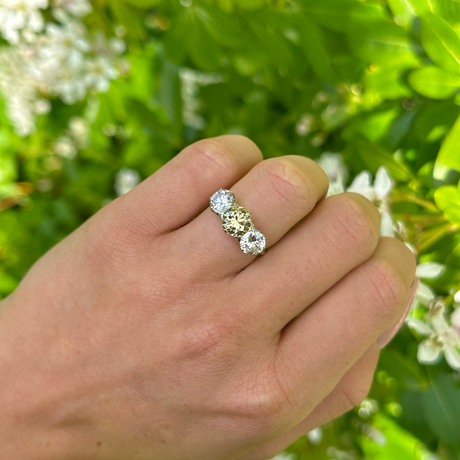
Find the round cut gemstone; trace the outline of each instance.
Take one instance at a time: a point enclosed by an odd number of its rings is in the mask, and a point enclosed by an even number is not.
[[[255,228],[253,228],[243,235],[240,241],[240,246],[242,251],[248,254],[252,255],[256,255],[263,251],[265,248],[266,243],[265,236]]]
[[[233,193],[228,190],[221,189],[213,194],[210,200],[210,206],[213,211],[218,214],[221,215],[231,208],[231,207],[236,205],[235,199]]]
[[[252,225],[251,215],[248,210],[243,207],[237,205],[232,207],[222,215],[222,223],[224,231],[233,236],[239,239],[247,232],[249,231]]]

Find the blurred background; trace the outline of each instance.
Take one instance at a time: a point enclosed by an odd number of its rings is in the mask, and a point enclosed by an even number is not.
[[[330,195],[352,189],[374,201],[382,216],[381,234],[395,236],[409,246],[418,259],[417,275],[423,280],[405,325],[392,343],[383,350],[370,395],[359,407],[337,420],[302,437],[276,459],[295,460],[423,460],[460,460],[460,193],[457,185],[460,175],[460,1],[451,0],[94,0],[0,0],[0,299],[12,292],[34,261],[104,205],[134,187],[189,144],[199,139],[229,133],[243,134],[256,142],[266,158],[288,154],[304,155],[317,160],[330,176]]]

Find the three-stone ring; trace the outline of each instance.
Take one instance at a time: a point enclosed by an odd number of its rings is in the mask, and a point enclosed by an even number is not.
[[[249,211],[243,207],[238,205],[233,194],[230,190],[220,189],[210,197],[210,206],[212,210],[221,217],[223,230],[230,235],[234,237],[239,241],[241,250],[246,254],[255,255],[262,253],[264,251],[266,243],[265,236],[254,227],[251,215]]]

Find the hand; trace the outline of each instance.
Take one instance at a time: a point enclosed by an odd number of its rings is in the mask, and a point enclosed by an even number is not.
[[[241,136],[224,136],[194,143],[131,192],[110,203],[36,263],[15,292],[1,304],[0,332],[0,458],[11,460],[95,459],[108,460],[253,460],[271,457],[302,435],[360,403],[367,394],[380,349],[404,313],[414,279],[415,261],[410,251],[395,239],[379,238],[379,214],[374,205],[360,195],[347,193],[324,199],[328,185],[326,174],[311,160],[296,155],[264,160],[254,143]],[[222,231],[220,218],[207,207],[211,195],[220,188],[232,188],[238,203],[250,210],[256,227],[266,235],[269,251],[259,258],[242,253],[236,240]]]

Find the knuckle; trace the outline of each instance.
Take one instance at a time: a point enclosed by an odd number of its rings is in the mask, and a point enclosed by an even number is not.
[[[347,193],[329,198],[334,200],[335,206],[334,212],[341,229],[341,234],[345,236],[361,258],[366,258],[370,256],[374,250],[378,242],[379,234],[379,230],[371,214],[374,210],[372,209],[373,205],[364,197],[360,198],[350,197]]]
[[[236,158],[227,145],[217,139],[206,139],[196,142],[193,146],[192,153],[190,157],[193,169],[199,172],[209,172],[210,168],[214,174],[219,174],[227,176],[233,173],[237,168]]]
[[[367,271],[370,283],[370,299],[376,310],[380,320],[387,322],[392,322],[396,317],[400,315],[400,309],[406,299],[407,289],[403,280],[393,264],[385,260],[380,259],[376,259],[369,263]]]
[[[179,348],[182,357],[189,360],[196,360],[208,357],[222,357],[226,355],[230,355],[235,349],[238,329],[236,325],[230,320],[225,319],[225,317],[212,317],[198,321],[186,330],[182,337]]]
[[[101,210],[87,222],[86,230],[86,237],[83,239],[84,243],[83,251],[86,258],[95,263],[92,265],[100,267],[102,265],[107,267],[122,266],[131,260],[135,260],[138,256],[137,249],[137,245],[134,244],[133,231],[125,226],[116,224],[111,207],[107,206]]]
[[[270,189],[270,193],[275,192],[278,199],[281,199],[284,203],[292,208],[302,208],[312,203],[313,185],[311,180],[300,167],[284,159],[273,159],[264,162],[263,174],[268,177],[268,182]]]
[[[362,402],[367,396],[370,390],[370,383],[365,385],[363,384],[345,385],[341,387],[340,395],[340,399],[341,403],[340,412],[344,413],[348,411],[361,404]]]

